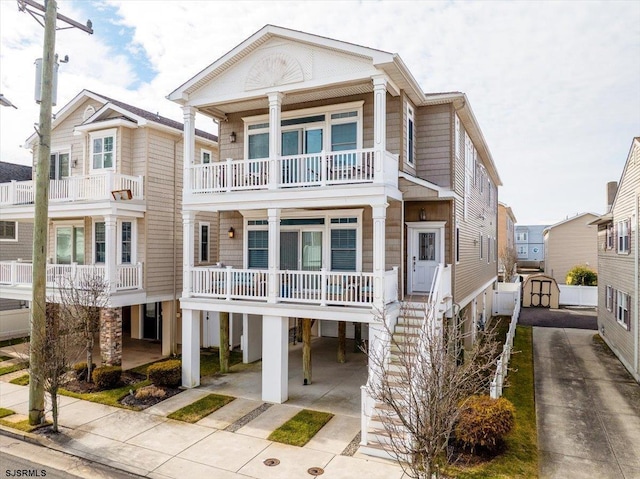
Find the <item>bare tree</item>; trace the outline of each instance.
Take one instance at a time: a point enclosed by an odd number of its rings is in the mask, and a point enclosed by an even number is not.
[[[31,334],[42,334],[37,341],[30,340],[29,353],[35,353],[45,359],[39,367],[30,369],[30,381],[37,381],[50,396],[53,424],[53,432],[59,432],[58,425],[58,391],[71,379],[69,372],[73,363],[79,354],[76,345],[77,338],[73,326],[66,321],[63,309],[57,304],[47,303],[45,316],[46,322],[44,332],[40,333],[38,329]]]
[[[80,347],[86,352],[87,372],[87,381],[92,382],[93,352],[96,334],[100,332],[100,310],[108,305],[108,284],[101,274],[83,271],[74,277],[64,277],[58,288],[61,306],[63,310],[65,319],[73,328],[77,335]]]
[[[500,263],[504,269],[504,278],[503,282],[509,282],[515,273],[515,270],[517,262],[517,256],[515,248],[513,247],[504,246],[501,250],[499,254],[499,259]]]
[[[413,478],[431,478],[433,473],[438,475],[438,462],[445,452],[461,410],[470,396],[488,390],[490,371],[494,369],[497,356],[497,344],[493,338],[493,331],[477,332],[475,345],[465,352],[464,361],[460,361],[458,351],[468,333],[464,333],[460,321],[456,318],[448,324],[437,318],[435,307],[427,310],[426,318],[417,316],[411,317],[405,307],[398,324],[405,327],[409,334],[394,334],[384,322],[391,346],[384,351],[370,349],[368,353],[372,367],[366,391],[377,404],[374,414],[384,427],[385,439],[392,454],[398,459],[406,474]]]

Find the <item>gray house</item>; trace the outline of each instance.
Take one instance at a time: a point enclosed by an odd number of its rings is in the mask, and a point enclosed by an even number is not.
[[[543,231],[550,225],[516,225],[515,232],[515,245],[517,256],[518,266],[528,268],[544,268],[544,250]]]

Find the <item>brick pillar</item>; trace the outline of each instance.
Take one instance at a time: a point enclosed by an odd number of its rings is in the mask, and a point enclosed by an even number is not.
[[[101,313],[100,342],[101,357],[103,365],[121,365],[122,361],[122,308],[102,308]]]

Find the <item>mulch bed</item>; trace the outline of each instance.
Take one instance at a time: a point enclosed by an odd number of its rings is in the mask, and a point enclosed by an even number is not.
[[[95,384],[95,383],[75,379],[64,385],[64,387],[69,391],[82,394],[87,393],[98,392],[99,390]],[[121,383],[116,387],[121,387],[127,385],[132,385],[137,383],[146,379],[145,375],[129,372],[131,371],[123,371],[121,377]]]
[[[137,398],[133,395],[129,394],[119,401],[121,404],[139,409],[145,409],[165,400],[182,392],[182,389],[163,387],[156,388],[165,392],[163,397],[148,396],[143,398]]]

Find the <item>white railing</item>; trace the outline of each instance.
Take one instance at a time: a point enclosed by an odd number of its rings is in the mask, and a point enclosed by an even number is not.
[[[98,276],[107,280],[105,265],[80,265],[76,263],[70,264],[48,264],[46,268],[46,283],[49,288],[59,287],[69,280],[73,281]],[[2,261],[0,265],[0,284],[12,286],[31,286],[33,282],[33,269],[31,263],[15,261]],[[143,284],[142,271],[142,262],[132,265],[116,265],[116,282],[112,290],[121,291],[121,290],[142,289]]]
[[[503,351],[497,361],[496,371],[490,384],[490,394],[491,398],[496,399],[502,396],[504,382],[508,372],[508,366],[513,346],[513,342],[515,337],[517,324],[520,312],[520,291],[521,284],[518,282],[518,291],[515,297],[515,304],[508,331],[503,347]]]
[[[49,180],[49,201],[53,203],[60,202],[103,200],[112,200],[112,191],[121,190],[130,190],[132,194],[132,199],[144,199],[143,184],[143,178],[139,176],[130,176],[112,172],[83,176],[72,176],[57,180]],[[12,182],[0,184],[0,205],[13,205],[30,204],[34,202],[35,185],[33,181]]]
[[[398,156],[384,151],[376,171],[376,149],[360,149],[337,152],[325,152],[277,157],[273,161],[268,158],[235,160],[231,159],[219,162],[191,165],[189,172],[189,186],[192,193],[213,193],[217,192],[281,188],[363,183],[391,183],[397,185],[398,169]]]
[[[301,271],[279,270],[272,275],[266,270],[242,269],[210,267],[196,267],[191,269],[192,296],[209,297],[221,299],[248,299],[265,301],[269,299],[270,281],[275,281],[273,301],[292,303],[327,305],[372,306],[374,298],[374,273],[358,272],[333,272],[322,269],[318,271]],[[398,270],[395,268],[385,273],[384,285],[385,303],[397,301]]]

